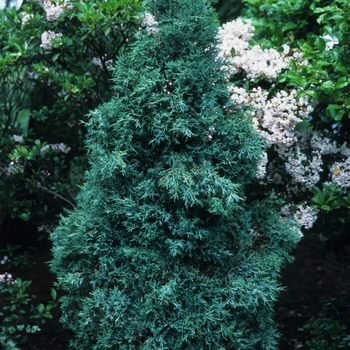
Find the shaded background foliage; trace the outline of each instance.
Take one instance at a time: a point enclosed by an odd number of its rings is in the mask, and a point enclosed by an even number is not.
[[[57,19],[48,21],[43,7],[37,1],[25,1],[20,12],[14,7],[1,13],[1,57],[0,61],[1,77],[1,179],[1,200],[0,215],[1,221],[7,218],[19,218],[35,225],[57,221],[57,214],[61,212],[62,206],[74,206],[78,187],[83,181],[83,175],[87,165],[86,151],[84,146],[85,130],[83,123],[89,110],[111,97],[109,64],[125,51],[129,42],[132,42],[141,22],[140,13],[142,7],[136,0],[100,2],[72,2],[73,8],[64,7],[64,11]],[[48,31],[63,33],[62,37],[55,39],[51,48],[42,47],[42,33]],[[48,147],[43,151],[44,145],[58,145],[63,144],[60,148]],[[18,135],[22,140],[17,142],[13,135]]]
[[[36,306],[27,292],[31,282],[18,279],[21,272],[13,265],[17,256],[29,269],[29,260],[22,260],[24,252],[8,243],[39,247],[37,237],[47,237],[46,232],[57,224],[59,215],[65,207],[74,208],[76,195],[84,180],[84,172],[89,167],[84,143],[85,137],[84,121],[88,111],[112,96],[110,85],[111,76],[108,65],[127,50],[128,44],[134,40],[143,19],[141,18],[142,6],[137,0],[115,1],[70,1],[71,6],[57,0],[53,13],[48,7],[51,2],[25,1],[19,10],[13,7],[0,12],[0,226],[1,252],[6,259],[2,259],[1,277],[6,283],[1,282],[1,344],[15,348],[15,342],[24,337],[26,333],[39,330],[34,320],[29,321],[29,328],[22,322],[28,322],[29,317],[39,317],[39,323],[46,317],[52,317],[51,306],[57,306],[57,298],[50,304]],[[41,34],[49,31],[63,34],[47,45]],[[12,279],[10,272],[17,278],[15,284]]]
[[[219,18],[220,23],[225,23],[240,16],[242,13],[245,7],[244,2],[241,0],[212,0],[213,4],[213,6],[216,10]]]

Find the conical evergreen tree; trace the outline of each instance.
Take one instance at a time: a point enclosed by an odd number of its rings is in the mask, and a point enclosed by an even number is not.
[[[114,69],[115,97],[91,113],[88,125],[87,146],[90,152],[91,166],[80,194],[78,207],[63,219],[59,227],[52,233],[53,249],[52,269],[58,276],[59,286],[67,292],[67,298],[62,306],[62,323],[76,333],[71,345],[76,349],[194,349],[276,349],[276,333],[272,318],[274,301],[280,288],[277,281],[281,265],[289,258],[288,251],[296,244],[297,236],[279,218],[268,201],[250,202],[246,199],[245,187],[254,177],[262,148],[262,144],[248,117],[230,102],[221,62],[217,59],[215,41],[218,26],[214,13],[205,0],[152,0],[149,6],[158,23],[147,35],[142,33],[132,53],[118,61]]]

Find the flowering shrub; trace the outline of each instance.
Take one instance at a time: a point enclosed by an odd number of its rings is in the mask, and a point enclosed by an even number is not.
[[[52,309],[58,306],[59,303],[62,302],[63,298],[58,298],[55,289],[51,288],[50,292],[52,300],[47,303],[47,305],[41,304],[35,305],[27,292],[32,282],[27,280],[23,280],[19,277],[15,278],[7,271],[11,270],[15,267],[22,269],[28,269],[29,264],[28,259],[29,257],[28,252],[13,254],[20,247],[7,245],[6,249],[0,249],[1,258],[0,263],[0,349],[10,349],[15,350],[19,349],[18,344],[20,342],[25,343],[28,333],[34,333],[40,331],[40,324],[45,323],[45,319],[52,318]]]
[[[110,63],[126,51],[129,42],[133,41],[143,21],[141,14],[142,8],[137,0],[85,1],[34,1],[28,0],[21,6],[22,1],[6,3],[17,6],[0,11],[0,205],[0,224],[6,219],[18,218],[36,225],[41,235],[57,224],[57,218],[63,206],[73,209],[78,188],[84,181],[84,173],[88,162],[84,145],[85,133],[84,121],[89,110],[112,96],[110,88]],[[37,331],[39,327],[27,318],[50,317],[50,309],[56,301],[55,292],[50,290],[54,300],[51,304],[34,306],[26,292],[31,281],[23,281],[20,277],[12,278],[9,270],[0,271],[1,305],[0,347],[15,349],[16,340],[29,332]]]
[[[303,327],[308,330],[309,330],[311,339],[305,343],[310,349],[315,350],[342,349],[350,348],[350,338],[349,334],[350,324],[349,319],[347,316],[349,308],[349,300],[347,297],[340,299],[333,299],[322,301],[324,312],[320,313],[317,319],[312,319]]]
[[[283,17],[287,12],[288,3],[283,1],[253,2],[247,13],[258,15],[257,8],[266,14],[266,19],[254,19],[258,40],[254,38],[254,28],[250,19],[240,19],[224,24],[219,33],[221,55],[227,61],[226,74],[232,83],[231,98],[241,105],[248,104],[253,108],[251,112],[255,127],[269,147],[261,161],[257,178],[261,187],[254,187],[255,192],[272,190],[277,198],[283,198],[286,203],[282,209],[282,215],[296,219],[304,227],[303,233],[314,232],[322,235],[323,239],[349,241],[344,236],[344,227],[349,221],[347,197],[346,193],[350,183],[350,149],[346,129],[347,121],[348,77],[344,77],[344,70],[349,59],[344,53],[348,44],[346,34],[349,27],[349,6],[342,1],[337,1],[329,6],[321,7],[322,2],[295,1],[295,10]],[[306,13],[316,15],[317,30],[303,38],[304,33],[290,22],[292,15],[294,23],[298,23],[298,9],[309,7]],[[328,188],[334,189],[332,193],[336,198],[337,205],[327,206],[325,197]],[[276,23],[283,28],[285,35],[278,34]],[[314,77],[321,74],[328,77],[324,80],[320,79],[316,82]],[[259,41],[267,48],[263,48]]]
[[[125,51],[129,43],[133,41],[143,19],[141,15],[142,8],[137,0],[85,1],[60,1],[28,0],[18,9],[14,7],[0,11],[1,40],[0,79],[0,222],[7,217],[16,217],[40,225],[44,222],[54,223],[63,206],[71,207],[75,205],[75,198],[78,188],[84,180],[84,172],[88,163],[84,145],[85,130],[84,123],[88,111],[112,96],[109,66],[120,55]]]

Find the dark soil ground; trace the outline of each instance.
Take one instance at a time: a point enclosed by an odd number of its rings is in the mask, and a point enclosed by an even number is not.
[[[286,287],[285,291],[281,293],[280,297],[275,309],[276,313],[275,318],[279,325],[279,329],[282,336],[280,342],[279,350],[310,349],[305,343],[310,337],[310,332],[303,326],[312,318],[319,318],[325,310],[320,302],[334,298],[341,299],[350,296],[350,270],[339,264],[330,253],[323,258],[320,257],[324,251],[323,245],[316,241],[311,241],[303,240],[299,244],[294,253],[295,261],[282,271],[282,285]],[[348,318],[349,309],[346,314]]]
[[[310,332],[303,327],[311,317],[318,318],[323,311],[320,301],[327,299],[345,297],[350,291],[350,271],[333,265],[314,254],[321,249],[316,242],[303,240],[294,253],[295,257],[294,263],[285,268],[282,273],[282,284],[287,287],[281,294],[275,309],[276,313],[275,318],[278,323],[281,336],[279,350],[310,349],[304,342],[310,339]],[[63,329],[58,320],[60,311],[56,310],[54,314],[54,319],[41,326],[42,331],[31,335],[23,339],[21,347],[26,350],[59,350],[67,349],[71,335],[69,331]],[[49,292],[55,277],[50,273],[47,263],[51,258],[49,248],[44,246],[32,254],[32,262],[34,263],[29,275],[24,277],[33,281],[29,291],[30,295],[35,303],[45,303],[51,298]]]

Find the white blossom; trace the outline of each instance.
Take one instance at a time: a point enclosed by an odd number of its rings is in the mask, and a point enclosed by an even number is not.
[[[22,24],[24,25],[28,24],[29,21],[34,18],[34,15],[32,14],[24,13],[23,17],[22,18]]]
[[[6,254],[0,262],[1,265],[3,265],[7,263],[9,261],[11,260],[9,260],[7,255]]]
[[[23,173],[24,167],[16,162],[17,161],[11,160],[7,168],[0,168],[0,174],[3,173],[4,173],[8,176],[15,175],[13,174]]]
[[[335,35],[323,34],[323,36],[319,36],[326,41],[326,50],[330,50],[333,49],[334,45],[338,45],[339,43],[339,41]]]
[[[107,69],[113,64],[113,60],[112,59],[106,60],[107,55],[104,55],[103,57],[103,61],[98,57],[94,57],[92,61],[92,63],[96,65],[102,69],[102,70],[104,69],[104,65],[107,67]],[[103,62],[104,64],[103,66]]]
[[[259,77],[264,76],[271,81],[275,80],[281,71],[289,68],[289,57],[285,55],[281,55],[274,49],[263,49],[258,45],[256,45],[250,49],[249,46],[249,40],[254,36],[253,32],[255,28],[251,25],[251,21],[238,18],[237,20],[224,24],[222,28],[219,29],[217,37],[219,41],[219,57],[223,57],[229,65],[229,70],[230,74],[234,74],[241,70],[243,70],[246,74],[246,78],[253,80]]]
[[[286,55],[290,53],[290,47],[288,45],[284,44],[282,46],[284,54],[286,54]]]
[[[261,156],[261,158],[258,163],[258,167],[256,175],[255,175],[257,179],[263,179],[266,175],[266,168],[268,161],[267,153],[265,152],[263,152]]]
[[[249,90],[245,87],[235,86],[230,86],[231,98],[237,105],[248,105],[252,107],[250,112],[254,127],[267,144],[275,153],[275,157],[268,159],[267,152],[263,154],[258,166],[257,176],[261,184],[272,184],[279,187],[278,198],[284,198],[289,201],[304,192],[311,194],[311,189],[320,182],[322,172],[328,170],[325,161],[325,156],[332,155],[333,159],[337,159],[330,168],[329,177],[330,181],[345,189],[350,188],[350,149],[345,142],[341,147],[330,138],[330,134],[325,131],[314,131],[306,127],[302,132],[298,132],[298,123],[307,123],[312,119],[312,115],[316,102],[308,96],[300,96],[299,91],[294,89],[286,91],[282,90],[277,91],[274,95],[258,86]],[[253,36],[254,28],[249,20],[238,19],[224,25],[218,32],[219,47],[219,56],[226,61],[225,72],[228,79],[239,73],[244,73],[244,80],[254,80],[258,78],[264,78],[272,83],[282,72],[289,69],[289,63],[292,58],[297,66],[307,65],[308,61],[303,58],[303,52],[290,49],[288,45],[282,45],[283,54],[273,49],[263,50],[258,44],[250,48],[249,41]],[[282,209],[284,215],[295,220],[305,229],[310,229],[317,218],[317,211],[304,202],[300,204],[290,203]],[[337,37],[322,36],[328,43],[327,50],[338,44]],[[301,228],[295,227],[296,232],[302,236]]]
[[[5,272],[4,274],[0,274],[0,283],[13,284],[16,282],[13,279],[12,275],[9,273]]]
[[[52,21],[56,20],[64,13],[64,9],[72,9],[73,7],[74,6],[68,4],[68,1],[64,0],[63,4],[53,3],[51,1],[47,0],[37,0],[37,2],[41,4],[46,12],[46,17],[47,21]]]
[[[282,207],[281,210],[282,214],[287,218],[292,218],[298,222],[301,226],[307,229],[311,229],[318,216],[318,210],[312,208],[304,203],[305,204],[301,204],[295,205],[293,203],[289,203]]]
[[[141,24],[141,27],[145,28],[150,34],[154,34],[158,32],[159,30],[158,23],[155,18],[151,13],[147,12],[145,12],[142,17],[143,20]]]
[[[255,28],[251,25],[252,21],[248,19],[243,21],[240,17],[237,20],[223,24],[223,26],[219,29],[217,37],[219,41],[218,47],[220,51],[219,56],[225,58],[233,56],[231,52],[233,48],[237,54],[245,52],[249,47],[248,43],[254,35],[253,33]]]
[[[288,92],[282,91],[278,92],[276,96],[269,98],[268,92],[263,90],[259,87],[255,88],[251,91],[247,91],[243,88],[235,87],[230,87],[231,97],[237,104],[247,104],[255,108],[252,113],[253,122],[256,128],[269,145],[275,145],[289,147],[296,142],[297,138],[295,131],[295,126],[300,122],[307,118],[313,109],[308,97],[298,98],[296,89]]]
[[[319,132],[315,131],[312,136],[310,142],[311,148],[316,152],[323,155],[332,154],[338,153],[340,150],[337,146],[336,142],[334,140],[333,142],[327,137]]]
[[[346,189],[350,187],[350,158],[348,158],[343,161],[339,162],[334,162],[334,163],[330,169],[330,174],[332,183],[337,183],[337,184],[344,189]]]
[[[64,153],[68,153],[71,149],[71,148],[62,143],[58,143],[60,144],[48,144],[42,147],[40,151],[41,153],[45,152],[45,151],[50,149],[54,151],[59,151]]]
[[[296,143],[294,147],[288,152],[288,156],[285,163],[285,167],[286,171],[291,177],[293,182],[301,185],[301,190],[310,189],[318,183],[320,179],[320,172],[323,172],[322,166],[323,162],[320,153],[315,152],[309,157],[304,153],[302,151],[299,143]],[[292,191],[296,193],[300,190],[296,189],[296,191]]]
[[[19,135],[13,135],[12,138],[15,142],[22,143],[23,143],[23,136]]]
[[[48,30],[50,31],[44,31],[46,32],[42,33],[41,38],[42,43],[40,46],[47,50],[52,50],[53,46],[51,40],[53,39],[62,37],[64,35],[61,33],[56,33],[52,31]]]
[[[8,8],[10,8],[14,6],[15,6],[17,10],[18,9],[20,8],[23,2],[23,0],[10,0],[8,6]],[[0,10],[1,10],[5,9],[7,5],[6,2],[8,1],[4,0],[0,0]]]

